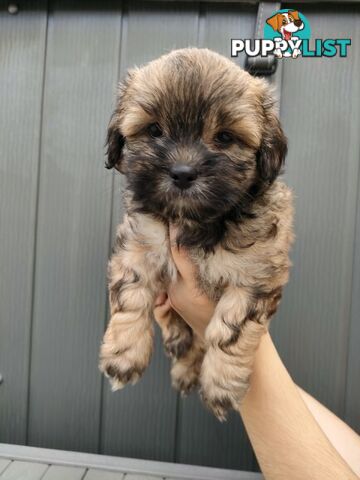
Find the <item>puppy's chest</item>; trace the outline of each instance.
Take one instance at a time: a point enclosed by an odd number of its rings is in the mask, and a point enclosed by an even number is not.
[[[224,290],[227,286],[248,287],[253,286],[257,281],[258,273],[261,277],[260,271],[261,267],[252,256],[250,252],[245,251],[231,252],[218,247],[215,252],[206,255],[198,252],[191,252],[192,258],[197,268],[199,286],[207,295],[216,300],[220,297]]]
[[[220,297],[225,287],[229,285],[244,286],[255,282],[256,272],[254,268],[257,264],[248,249],[236,253],[217,247],[213,253],[206,254],[200,249],[192,249],[188,252],[191,260],[195,266],[195,270],[200,290],[204,292],[212,298],[217,299]],[[157,281],[169,282],[176,277],[176,268],[172,259],[168,232],[166,226],[158,221],[147,216],[142,215],[138,217],[138,235],[143,241],[146,246],[144,251],[145,255],[146,270],[156,273]]]

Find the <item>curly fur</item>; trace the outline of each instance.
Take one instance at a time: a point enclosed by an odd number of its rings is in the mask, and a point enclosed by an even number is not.
[[[271,91],[265,81],[252,77],[229,60],[209,50],[190,48],[171,52],[141,68],[130,71],[118,91],[117,105],[108,128],[108,168],[114,167],[126,176],[127,184],[125,197],[126,215],[117,232],[117,239],[109,266],[109,281],[111,316],[101,349],[100,367],[110,379],[114,389],[136,381],[149,363],[153,342],[153,304],[157,293],[164,290],[177,274],[169,250],[168,226],[170,221],[178,226],[178,243],[186,247],[196,267],[199,289],[217,302],[217,307],[207,329],[204,341],[194,336],[181,318],[172,311],[163,323],[162,329],[166,351],[173,359],[172,373],[173,385],[185,392],[198,385],[202,398],[219,419],[224,419],[229,408],[237,408],[248,388],[255,351],[280,301],[282,288],[287,281],[290,263],[288,253],[292,240],[292,200],[290,190],[277,178],[283,166],[287,148],[286,140],[277,116]],[[174,185],[170,175],[170,167],[179,162],[196,168],[197,178],[189,189],[181,190]],[[233,141],[227,145],[219,144],[217,135],[219,131],[231,132]],[[161,134],[153,139],[148,129],[154,122],[161,127]]]

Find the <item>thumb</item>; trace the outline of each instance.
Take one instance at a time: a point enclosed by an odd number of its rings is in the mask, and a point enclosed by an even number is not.
[[[196,285],[196,277],[195,268],[193,263],[186,249],[178,245],[176,240],[177,238],[178,229],[174,225],[170,224],[169,228],[170,246],[173,260],[182,279],[190,284]]]

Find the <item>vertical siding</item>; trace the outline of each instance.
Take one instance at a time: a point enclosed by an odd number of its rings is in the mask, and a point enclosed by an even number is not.
[[[168,361],[164,356],[159,335],[151,365],[139,384],[112,395],[107,381],[103,382],[97,369],[98,346],[107,320],[106,264],[115,229],[122,216],[121,177],[103,169],[105,132],[113,103],[116,82],[130,66],[141,64],[173,48],[194,45],[206,46],[228,56],[232,37],[252,37],[257,7],[249,5],[166,2],[72,2],[22,2],[18,16],[0,12],[0,169],[0,371],[5,381],[0,387],[0,441],[68,449],[232,468],[252,469],[256,462],[239,417],[233,414],[227,424],[220,424],[202,407],[196,394],[181,400],[170,386]],[[349,59],[300,59],[281,63],[275,80],[281,96],[281,115],[290,146],[286,179],[295,191],[297,240],[292,254],[294,266],[280,311],[271,329],[281,354],[297,382],[359,429],[359,348],[360,221],[359,216],[359,69],[360,15],[359,6],[323,7],[300,5],[299,9],[309,18],[314,37],[353,37]]]
[[[46,32],[46,1],[23,1],[21,15],[12,16],[2,7],[0,13],[0,106],[0,306],[0,372],[5,380],[0,386],[0,441],[22,443],[26,442],[26,426],[32,298],[32,285],[34,242],[34,230],[36,211],[43,73]]]
[[[286,364],[296,381],[337,413],[344,414],[344,397],[346,378],[351,292],[357,183],[359,163],[358,148],[358,113],[359,105],[354,99],[358,98],[358,70],[356,71],[356,51],[353,47],[347,59],[337,57],[330,59],[299,59],[295,62],[284,62],[281,110],[282,123],[289,138],[289,150],[286,179],[295,191],[296,219],[295,228],[297,237],[293,253],[293,267],[290,284],[286,290],[279,315],[273,325],[273,331]],[[354,12],[355,8],[343,8],[340,16],[336,7],[328,8],[325,16],[319,7],[303,6],[302,10],[312,25],[312,35],[317,38],[332,38],[336,31],[336,37],[354,37],[359,26],[359,14]]]
[[[109,117],[117,66],[119,14],[105,3],[99,13],[90,3],[88,11],[82,11],[76,2],[63,3],[59,1],[50,5],[44,90],[43,123],[40,162],[40,183],[37,230],[30,388],[29,443],[35,445],[76,450],[97,451],[100,414],[101,382],[97,367],[99,342],[102,334],[106,299],[105,265],[107,260],[110,223],[111,177],[104,171],[104,129]]]
[[[351,319],[349,335],[348,366],[345,405],[345,420],[355,429],[360,432],[360,379],[360,357],[359,350],[360,328],[360,240],[360,196],[358,190],[357,217],[357,225],[355,243],[353,270],[352,300],[351,307]]]
[[[345,420],[360,433],[360,355],[359,351],[360,333],[360,168],[358,169],[357,202],[356,229],[354,244],[352,290],[351,309],[348,352],[348,365],[345,404]],[[353,110],[351,127],[352,131],[352,141],[351,146],[353,150],[353,155],[360,160],[360,143],[358,139],[358,135],[360,122],[360,83],[357,81],[352,93]],[[357,29],[352,41],[354,45],[360,45],[360,9],[357,10]],[[353,74],[356,79],[360,79],[360,54],[354,58]]]

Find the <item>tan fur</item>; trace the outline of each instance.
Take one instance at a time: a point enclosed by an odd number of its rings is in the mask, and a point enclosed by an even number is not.
[[[185,393],[198,384],[204,401],[220,419],[224,419],[228,408],[237,407],[247,390],[255,352],[262,334],[267,330],[270,319],[275,312],[281,297],[281,289],[288,279],[289,262],[288,253],[293,239],[292,226],[292,198],[290,190],[282,182],[275,180],[251,205],[252,215],[238,223],[229,222],[226,234],[210,253],[195,247],[188,250],[196,267],[199,288],[218,303],[207,330],[204,343],[194,336],[182,320],[173,311],[161,326],[167,353],[173,358],[172,373],[173,385]],[[120,388],[129,382],[136,382],[150,361],[153,339],[152,313],[155,296],[178,275],[169,250],[168,224],[155,215],[137,212],[132,195],[128,192],[126,200],[127,213],[118,230],[117,241],[109,267],[109,281],[111,316],[101,349],[100,367],[110,379],[114,389]],[[251,77],[228,60],[206,50],[187,49],[182,52],[195,67],[208,70],[205,78],[211,90],[213,72],[217,69],[224,71],[224,91],[232,92],[228,96],[223,95],[219,103],[226,112],[223,116],[229,127],[238,132],[244,142],[241,152],[243,162],[253,165],[254,152],[264,141],[266,122],[274,123],[274,133],[278,127],[276,116],[266,82]],[[168,82],[169,54],[131,73],[127,91],[112,122],[126,136],[136,142],[144,123],[159,121],[141,107],[141,103],[151,104],[157,86]],[[202,141],[210,143],[218,124],[216,107],[205,120]],[[244,189],[254,180],[256,174],[254,166],[244,181]],[[232,147],[227,154],[235,158],[238,152]],[[179,226],[189,223],[179,215]],[[238,180],[229,177],[230,183]],[[241,101],[234,101],[241,94]]]

